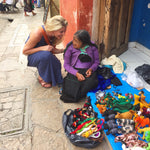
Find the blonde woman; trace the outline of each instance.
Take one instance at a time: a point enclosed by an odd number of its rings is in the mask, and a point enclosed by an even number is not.
[[[58,15],[55,16],[47,20],[46,24],[33,30],[30,34],[23,49],[23,54],[28,55],[28,66],[37,67],[39,75],[38,80],[42,87],[49,88],[53,86],[55,86],[59,84],[62,84],[63,80],[61,73],[61,64],[60,62],[54,54],[62,53],[65,50],[61,49],[56,49],[58,48],[54,47],[62,41],[65,34],[68,23],[62,16]]]

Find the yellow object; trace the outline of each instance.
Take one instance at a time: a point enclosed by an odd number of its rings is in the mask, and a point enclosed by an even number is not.
[[[97,126],[98,125],[95,124],[91,125],[90,129],[82,134],[81,136],[87,138],[95,132],[97,131]]]
[[[99,110],[102,115],[107,109],[105,106],[105,105],[96,104],[96,105]]]
[[[118,98],[125,98],[127,97],[120,95],[122,94],[118,94]]]
[[[115,118],[126,119],[132,119],[132,118],[135,113],[135,111],[131,110],[128,111],[123,113],[116,112],[118,113],[115,115]]]
[[[143,133],[143,132],[150,131],[150,127],[144,127],[146,128],[140,129],[138,131],[139,133]],[[144,133],[142,139],[143,138],[144,141],[145,137],[145,135]]]
[[[146,108],[150,107],[150,103],[149,105],[145,100],[146,95],[145,97],[144,94],[141,94],[141,96],[139,95],[134,94],[134,104],[132,105],[138,105],[136,104],[140,103],[140,108],[146,107]]]

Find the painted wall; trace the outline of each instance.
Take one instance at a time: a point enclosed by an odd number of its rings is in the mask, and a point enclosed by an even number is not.
[[[134,9],[133,12],[131,28],[130,33],[130,39],[128,39],[132,42],[137,42],[141,44],[149,49],[150,49],[150,0],[133,0],[135,1],[134,5]]]
[[[64,40],[64,46],[66,46],[66,44],[72,40],[73,36],[73,35],[77,30],[86,29],[91,35],[92,24],[92,20],[93,14],[92,16],[93,8],[93,0],[88,1],[86,0],[60,0],[60,14],[68,21],[68,25],[66,33]]]
[[[91,36],[92,29],[92,25],[93,9],[93,0],[88,1],[86,0],[78,0],[78,14],[77,12],[78,16],[78,28],[77,28],[78,30],[83,29],[87,30],[90,34]]]

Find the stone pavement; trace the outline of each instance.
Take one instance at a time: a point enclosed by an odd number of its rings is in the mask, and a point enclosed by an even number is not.
[[[44,8],[41,8],[35,8],[36,16],[24,17],[23,8],[19,8],[19,12],[7,14],[0,14],[0,150],[66,150],[82,150],[85,148],[80,148],[72,145],[66,137],[63,130],[62,123],[62,116],[65,111],[70,108],[73,109],[80,107],[83,107],[84,100],[76,104],[66,104],[59,100],[59,88],[55,87],[48,89],[41,87],[37,80],[37,69],[29,67],[24,67],[19,61],[20,50],[24,43],[28,35],[32,29],[37,26],[41,25],[43,20]],[[92,150],[107,150],[111,149],[110,145],[106,141],[108,140],[106,139],[97,147]],[[63,65],[63,60],[62,55],[58,55],[59,59],[61,59]],[[8,18],[14,19],[13,22],[9,22]],[[66,74],[62,68],[63,75]]]

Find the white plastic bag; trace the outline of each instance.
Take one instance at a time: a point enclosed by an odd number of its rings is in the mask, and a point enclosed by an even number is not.
[[[122,80],[126,81],[128,84],[137,89],[143,89],[144,88],[144,84],[142,78],[134,71],[132,71],[128,69],[125,71],[124,70],[124,74],[120,77],[122,77]]]

